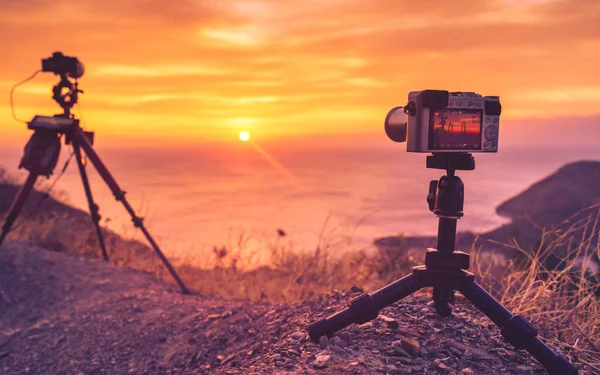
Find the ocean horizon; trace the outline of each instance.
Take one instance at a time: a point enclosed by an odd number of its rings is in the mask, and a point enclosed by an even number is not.
[[[196,257],[215,246],[231,246],[241,235],[249,241],[245,245],[260,247],[262,242],[274,239],[281,228],[297,249],[314,250],[321,242],[341,241],[348,250],[369,246],[375,238],[392,235],[436,235],[437,219],[428,209],[426,197],[430,180],[440,178],[445,171],[425,168],[425,154],[405,153],[405,146],[387,142],[370,144],[312,148],[307,145],[270,150],[265,147],[238,147],[234,149],[183,148],[171,147],[153,148],[95,147],[97,151],[127,196],[134,209],[143,217],[149,230],[167,254],[176,257]],[[600,152],[594,147],[516,147],[502,148],[497,154],[475,154],[476,170],[457,172],[465,184],[465,214],[458,224],[458,231],[486,232],[509,220],[494,213],[497,206],[569,162],[600,158]],[[105,226],[127,237],[142,238],[133,226],[129,217],[93,168],[87,167],[93,193]],[[87,212],[87,203],[75,163],[71,161],[70,166],[54,188],[54,192],[64,191],[68,203]],[[2,147],[0,151],[0,165],[13,175],[23,179],[27,171],[16,169],[22,153],[22,147]],[[55,180],[71,150],[63,147],[60,160],[48,183]]]

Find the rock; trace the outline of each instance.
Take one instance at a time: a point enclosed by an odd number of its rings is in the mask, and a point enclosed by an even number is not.
[[[401,357],[398,361],[405,365],[411,365],[415,362],[412,359],[408,358]]]
[[[430,353],[429,352],[425,347],[421,346],[419,350],[420,355],[422,356],[426,356]]]
[[[496,356],[485,351],[472,347],[466,347],[464,355],[467,356],[480,360],[489,360],[493,361],[497,363],[502,363],[502,361]]]
[[[394,329],[399,327],[399,324],[397,320],[386,316],[384,315],[380,315],[379,314],[378,319],[384,321],[388,328]]]
[[[323,348],[327,347],[327,346],[329,342],[328,338],[325,336],[321,336],[319,339],[319,345]]]
[[[352,286],[350,290],[351,292],[356,293],[364,293],[364,290],[361,288],[357,286]]]
[[[329,355],[318,355],[313,363],[313,366],[316,368],[324,368],[327,366],[327,362],[330,360],[331,356]]]
[[[470,368],[463,368],[459,373],[459,375],[475,375],[475,371]]]
[[[391,349],[386,351],[385,354],[392,356],[404,357],[409,358],[412,356],[402,348],[400,339],[399,341],[395,341],[392,343],[392,347]]]
[[[330,344],[340,348],[343,348],[347,346],[347,344],[344,340],[337,336],[335,336],[330,340]]]
[[[291,338],[297,341],[304,341],[306,335],[304,332],[298,331],[291,334]]]
[[[205,319],[210,321],[219,319],[222,316],[219,314],[212,314],[205,317],[207,318]]]
[[[412,339],[407,339],[405,338],[400,340],[402,348],[411,355],[415,357],[419,355],[420,348],[420,344],[416,340]]]
[[[437,360],[434,360],[434,364],[437,369],[442,370],[449,370],[449,367],[440,360],[439,359],[435,359]]]

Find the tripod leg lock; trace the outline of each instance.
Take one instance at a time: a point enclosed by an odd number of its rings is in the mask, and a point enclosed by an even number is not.
[[[371,295],[366,293],[364,293],[352,299],[349,303],[349,308],[355,317],[355,322],[358,324],[363,324],[376,318],[377,318],[379,312],[375,305]]]
[[[101,218],[101,217],[99,214],[99,207],[98,205],[94,203],[95,204],[90,204],[90,210],[91,216],[94,222],[99,222]]]
[[[526,349],[530,344],[532,340],[536,337],[538,333],[537,329],[533,326],[523,317],[519,315],[514,315],[501,330],[501,333],[507,340],[511,344],[517,349]]]
[[[140,217],[136,216],[135,215],[132,219],[132,221],[135,227],[137,228],[141,228],[143,225],[143,221],[144,219]]]
[[[124,201],[126,192],[122,190],[119,189],[119,190],[113,192],[114,194],[115,199],[120,202],[122,202]]]

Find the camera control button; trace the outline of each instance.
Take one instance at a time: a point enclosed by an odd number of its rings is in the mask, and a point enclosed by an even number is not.
[[[495,147],[493,148],[497,147],[497,142],[492,142],[492,147]]]
[[[485,122],[487,124],[489,124],[491,120],[490,119],[489,117],[486,117]]]
[[[469,101],[468,104],[469,107],[472,107],[473,106],[473,102],[471,101]]]
[[[490,141],[494,141],[497,137],[498,133],[498,130],[496,126],[488,126],[485,131],[485,138]]]
[[[491,147],[490,146],[490,142],[488,141],[487,141],[484,143],[484,147],[487,148]]]
[[[494,124],[498,124],[498,119],[496,116],[493,120],[493,122]]]

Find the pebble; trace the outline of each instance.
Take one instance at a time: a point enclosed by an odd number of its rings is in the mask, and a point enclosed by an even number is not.
[[[206,317],[207,320],[216,320],[222,317],[221,316],[220,314],[211,314]]]
[[[297,341],[304,341],[306,334],[305,333],[300,331],[297,331],[291,334],[291,338]]]
[[[403,349],[411,355],[415,357],[419,355],[420,347],[419,342],[413,339],[408,339],[404,338],[406,339],[401,339],[401,345]]]
[[[323,348],[327,347],[327,346],[329,343],[329,341],[327,337],[325,336],[321,336],[319,339],[319,345]]]
[[[316,368],[323,368],[327,366],[327,362],[330,360],[331,356],[329,355],[318,355],[313,363],[313,366]]]
[[[440,370],[447,370],[450,368],[441,361],[436,359],[437,360],[434,360],[435,367]]]
[[[401,357],[399,360],[402,364],[409,365],[411,365],[415,362],[412,359],[408,358]]]
[[[347,344],[344,340],[337,336],[335,336],[330,340],[330,344],[338,347],[343,348],[347,346]]]
[[[361,288],[357,286],[352,286],[350,290],[351,292],[356,293],[364,293],[364,290]]]
[[[381,320],[386,324],[388,328],[394,329],[399,327],[399,324],[397,320],[384,315],[380,315],[379,314],[378,319]]]

